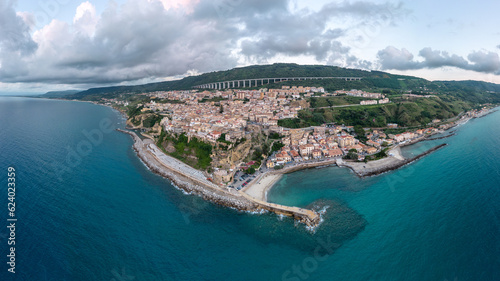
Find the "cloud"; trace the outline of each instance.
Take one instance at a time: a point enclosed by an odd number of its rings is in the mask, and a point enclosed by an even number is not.
[[[228,37],[228,30],[221,30],[186,16],[184,12],[177,9],[165,9],[160,1],[132,0],[121,6],[112,3],[98,18],[91,3],[85,2],[78,7],[73,22],[69,23],[54,20],[33,34],[33,40],[40,46],[32,57],[18,62],[25,71],[16,75],[7,75],[11,66],[5,64],[6,60],[2,61],[0,80],[8,82],[35,82],[75,84],[96,83],[117,83],[152,77],[160,78],[183,74],[192,69],[208,71],[225,67],[229,65],[236,65],[237,61],[226,53],[229,47],[228,41],[219,39]]]
[[[424,69],[422,68],[434,69],[444,67],[454,67],[465,70],[470,70],[485,73],[500,74],[500,59],[498,53],[483,50],[479,51],[475,51],[469,54],[465,60],[465,58],[455,54],[450,54],[445,51],[433,50],[428,47],[420,50],[419,55],[424,60],[415,60],[413,54],[404,48],[398,49],[392,46],[389,46],[384,49],[379,51],[377,54],[379,66],[383,69],[406,70]]]
[[[384,49],[378,52],[377,56],[381,64],[381,69],[390,69],[405,70],[414,69],[418,68],[418,63],[413,60],[414,56],[408,50],[404,48],[400,50],[392,46],[389,46]]]
[[[98,19],[96,15],[96,11],[95,7],[91,3],[87,1],[88,2],[84,2],[77,7],[76,13],[73,19],[73,23],[76,30],[76,32],[81,32],[88,36],[92,36],[94,34]]]
[[[32,39],[30,35],[30,26],[33,22],[33,18],[26,14],[21,13],[17,14],[13,7],[15,3],[14,1],[2,1],[0,4],[0,77],[15,77],[26,74],[29,70],[22,62],[24,58],[33,54],[36,50],[38,46]]]
[[[326,5],[317,12],[306,9],[295,11],[290,10],[290,0],[256,0],[252,1],[236,0],[178,0],[174,1],[158,0],[128,0],[122,4],[111,1],[102,13],[97,14],[95,7],[89,1],[81,3],[77,8],[71,22],[55,20],[35,31],[29,30],[34,25],[33,16],[26,13],[16,14],[11,5],[1,11],[0,35],[4,35],[7,30],[13,30],[16,36],[0,36],[0,82],[10,82],[72,84],[113,84],[130,81],[156,81],[189,73],[204,72],[231,68],[243,64],[268,61],[278,57],[312,57],[318,62],[346,66],[368,68],[371,62],[361,60],[350,53],[350,47],[341,43],[347,31],[337,24],[340,18],[349,16],[352,22],[362,24],[371,18],[384,18],[392,23],[402,6],[361,2],[344,2]]]
[[[500,59],[498,53],[491,52],[477,51],[472,53],[468,55],[468,60],[472,62],[471,69],[479,72],[500,74]]]
[[[15,1],[2,1],[0,4],[0,49],[2,54],[9,53],[9,54],[16,53],[24,55],[28,55],[32,53],[36,50],[37,46],[30,36],[30,28],[28,23],[26,23],[24,19],[28,20],[29,17],[17,14],[13,7]]]
[[[449,55],[448,52],[444,51],[433,50],[430,48],[424,48],[419,52],[419,56],[424,57],[424,62],[423,66],[430,68],[437,68],[445,66],[451,66],[459,68],[467,68],[468,62],[463,58],[459,56],[455,55]]]
[[[192,11],[194,7],[199,1],[200,0],[158,0],[162,3],[163,7],[167,10],[172,9],[182,9],[186,11],[188,13],[192,12]],[[156,0],[152,0],[150,1],[154,1]]]
[[[349,2],[345,1],[339,3],[335,2],[329,3],[324,6],[320,11],[319,16],[326,18],[333,16],[361,16],[366,18],[369,17],[381,18],[389,21],[392,23],[396,23],[393,21],[400,16],[408,14],[409,11],[404,8],[401,2],[397,3],[397,4],[389,2],[379,4],[371,2],[363,1]]]
[[[252,34],[258,34],[258,36],[243,40],[241,44],[241,52],[245,57],[255,58],[257,62],[265,61],[276,55],[282,55],[295,56],[300,55],[311,56],[317,61],[326,62],[330,64],[338,64],[342,61],[341,65],[354,67],[367,65],[367,61],[361,62],[354,56],[349,54],[350,48],[341,43],[346,35],[365,30],[366,27],[383,26],[392,24],[400,17],[408,12],[400,4],[396,5],[388,3],[379,4],[361,1],[351,2],[329,3],[325,5],[317,12],[311,12],[307,8],[291,14],[287,9],[285,3],[282,3],[280,13],[264,15],[247,21],[247,29]],[[350,17],[349,22],[354,24],[354,30],[349,30],[345,28],[335,27],[340,22],[345,23],[345,17]]]

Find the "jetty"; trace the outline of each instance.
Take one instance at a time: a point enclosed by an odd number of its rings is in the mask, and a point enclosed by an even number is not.
[[[422,141],[427,141],[438,140],[443,139],[456,135],[456,133],[451,133],[449,134],[444,136],[432,138],[427,138],[424,140]]]
[[[240,194],[244,197],[253,202],[261,208],[277,214],[292,217],[296,220],[306,224],[308,226],[313,227],[318,225],[320,221],[320,216],[318,212],[311,210],[297,207],[293,207],[272,203],[266,202],[255,198],[249,195],[244,192],[240,191]]]
[[[447,145],[448,144],[444,143],[436,146],[414,157],[407,159],[391,156],[390,157],[374,161],[371,164],[373,165],[371,167],[365,163],[361,162],[354,162],[340,161],[336,164],[340,167],[344,166],[349,168],[357,174],[361,178],[378,175],[387,172],[395,170],[401,167],[411,163]],[[372,164],[377,163],[376,166]]]

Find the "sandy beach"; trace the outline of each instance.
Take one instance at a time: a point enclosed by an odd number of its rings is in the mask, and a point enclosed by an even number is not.
[[[254,180],[246,187],[242,191],[247,194],[257,199],[262,201],[267,202],[267,193],[273,186],[281,178],[283,174],[289,173],[305,169],[310,168],[321,166],[326,166],[336,164],[337,160],[334,158],[326,160],[309,163],[303,163],[287,167],[278,171],[267,172],[267,173],[258,177]]]
[[[262,178],[258,179],[258,181],[247,187],[244,191],[247,194],[257,199],[268,202],[267,201],[267,193],[270,189],[282,176],[282,174],[272,174],[268,173]]]
[[[400,160],[404,160],[406,159],[402,156],[400,147],[398,146],[396,146],[388,151],[387,154],[391,157],[393,157]]]

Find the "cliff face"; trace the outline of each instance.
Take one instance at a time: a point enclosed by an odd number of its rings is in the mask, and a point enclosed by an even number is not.
[[[159,135],[161,131],[161,127],[159,123],[156,119],[155,121],[156,115],[157,114],[151,113],[147,113],[143,114],[140,114],[131,118],[126,121],[127,126],[138,129],[139,128],[143,128],[147,130],[151,130],[150,134],[154,136]]]
[[[229,150],[230,151],[225,151],[218,149],[215,154],[213,161],[213,166],[217,167],[221,166],[225,169],[230,169],[234,167],[245,159],[249,153],[252,146],[251,140],[247,140],[236,147]]]
[[[127,119],[126,121],[126,125],[129,127],[133,128],[137,127],[132,123],[131,119]]]
[[[230,164],[237,164],[242,161],[243,161],[244,157],[245,159],[249,153],[252,146],[251,144],[251,140],[246,140],[245,142],[241,144],[237,147],[230,153],[229,158]]]
[[[127,120],[127,125],[128,125],[135,128],[143,128],[144,126],[144,120],[145,120],[152,114],[139,114]]]
[[[118,129],[120,131],[130,135],[134,138],[134,143],[133,147],[138,156],[151,171],[171,180],[174,185],[175,186],[186,191],[186,192],[198,195],[205,199],[213,202],[217,204],[234,208],[245,211],[255,211],[259,210],[258,205],[242,196],[238,196],[237,194],[232,194],[229,192],[208,186],[195,181],[171,169],[167,168],[159,162],[147,152],[146,146],[142,140],[134,133]]]

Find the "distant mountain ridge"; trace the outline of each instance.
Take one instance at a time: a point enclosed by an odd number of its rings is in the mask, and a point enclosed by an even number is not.
[[[80,90],[66,90],[64,91],[51,91],[44,94],[42,96],[46,98],[55,98],[66,97],[81,92]]]

